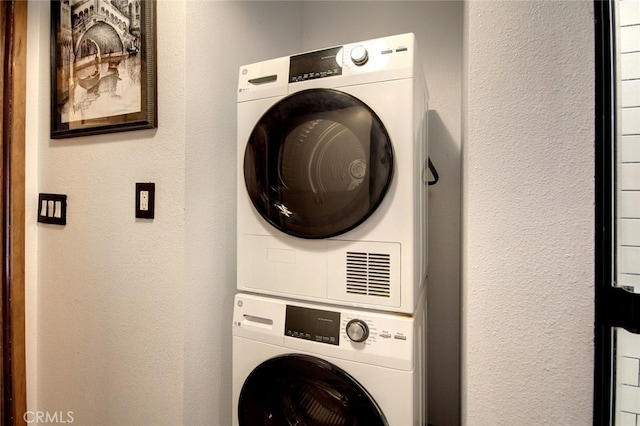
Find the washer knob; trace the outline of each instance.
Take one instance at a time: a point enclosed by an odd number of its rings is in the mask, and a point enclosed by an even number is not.
[[[363,342],[367,339],[369,335],[369,331],[368,327],[364,321],[357,319],[353,319],[347,323],[346,330],[347,335],[349,339],[356,343]]]
[[[354,47],[351,51],[350,56],[355,65],[360,66],[364,65],[368,60],[368,53],[365,47],[361,45]]]

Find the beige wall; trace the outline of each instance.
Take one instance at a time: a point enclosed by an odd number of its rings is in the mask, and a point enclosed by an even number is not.
[[[158,45],[159,129],[49,141],[49,52],[48,33],[49,2],[34,1],[30,4],[29,43],[28,149],[33,154],[27,173],[38,183],[29,189],[28,201],[37,203],[37,191],[68,194],[67,226],[37,224],[32,217],[27,225],[36,237],[29,242],[37,253],[37,263],[28,258],[29,267],[37,282],[28,284],[36,292],[30,294],[30,311],[36,310],[36,317],[30,316],[29,330],[37,332],[36,342],[29,347],[31,365],[35,353],[36,387],[31,376],[29,392],[32,411],[64,412],[73,411],[76,425],[176,425],[182,423],[184,337],[185,237],[185,75],[185,2],[161,1],[158,5]],[[135,220],[135,182],[156,182],[156,217],[153,221]],[[34,203],[29,211],[37,211]],[[32,43],[32,36],[41,43]]]

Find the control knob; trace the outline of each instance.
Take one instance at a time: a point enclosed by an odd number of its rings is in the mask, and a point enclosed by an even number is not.
[[[363,342],[367,339],[369,335],[369,331],[368,327],[365,322],[359,319],[353,319],[347,323],[346,328],[346,332],[349,339],[356,343]]]
[[[351,50],[350,56],[355,65],[360,66],[364,65],[368,60],[368,53],[365,47],[360,45],[355,47]]]

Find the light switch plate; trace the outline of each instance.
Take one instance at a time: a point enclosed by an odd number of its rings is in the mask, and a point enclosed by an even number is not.
[[[136,196],[135,217],[145,219],[154,219],[155,207],[155,183],[136,183]]]
[[[38,212],[38,222],[43,223],[62,225],[66,225],[67,195],[61,194],[39,193]]]

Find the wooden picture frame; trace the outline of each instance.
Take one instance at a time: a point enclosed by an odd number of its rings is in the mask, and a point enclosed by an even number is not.
[[[51,0],[51,138],[55,139],[132,130],[157,128],[156,30],[156,0]]]

